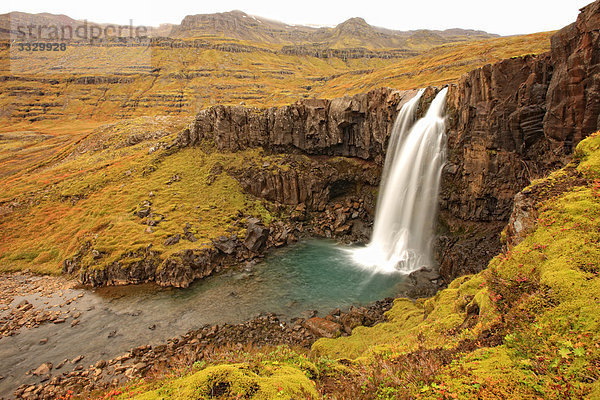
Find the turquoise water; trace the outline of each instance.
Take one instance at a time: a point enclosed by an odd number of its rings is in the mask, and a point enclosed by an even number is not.
[[[348,248],[328,241],[314,240],[301,243],[276,253],[266,259],[262,265],[257,266],[257,277],[264,280],[256,287],[273,306],[271,310],[279,309],[282,314],[288,314],[287,308],[277,307],[277,299],[287,299],[286,307],[299,310],[318,309],[323,311],[351,305],[363,305],[376,300],[396,295],[396,287],[404,279],[402,274],[375,274],[360,267],[353,260]],[[293,306],[288,302],[293,302]]]
[[[57,363],[66,358],[72,359],[81,354],[85,356],[85,364],[90,365],[98,360],[112,358],[134,347],[147,344],[155,345],[207,324],[238,323],[266,312],[277,313],[284,319],[300,316],[307,310],[317,310],[321,316],[338,307],[343,309],[353,305],[365,305],[376,300],[395,295],[403,278],[401,274],[374,275],[354,264],[348,248],[329,241],[311,240],[272,252],[265,260],[253,266],[227,272],[198,281],[186,289],[159,288],[154,285],[144,285],[104,288],[92,291],[79,289],[68,291],[67,299],[83,293],[81,298],[68,305],[74,312],[81,311],[80,323],[72,328],[69,322],[62,324],[46,324],[34,329],[22,330],[18,336],[0,338],[0,357],[5,379],[0,380],[0,397],[8,395],[20,383],[35,383],[36,378],[24,375],[26,371],[37,368],[43,362]],[[36,304],[41,304],[48,299],[34,295],[14,299],[17,303],[24,299]],[[38,344],[43,337],[49,339],[45,345]]]

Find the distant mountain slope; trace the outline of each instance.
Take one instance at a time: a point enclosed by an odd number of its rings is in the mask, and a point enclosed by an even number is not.
[[[50,26],[67,26],[74,27],[79,21],[73,19],[65,15],[60,15],[47,13],[33,14],[21,12],[12,12],[5,14],[0,14],[0,38],[5,39],[11,37],[11,33],[14,35],[18,34],[16,28],[20,26],[25,27],[29,25],[37,27]]]
[[[117,26],[120,24],[102,23],[86,20],[77,20],[65,15],[60,14],[42,13],[34,14],[22,12],[9,12],[11,13],[0,14],[0,39],[4,39],[17,38],[19,30],[34,38],[39,29],[43,29],[44,34],[48,34],[50,27],[56,27],[60,28],[65,27],[69,27],[74,30],[78,27],[82,26],[86,24],[90,26],[94,25],[104,27],[111,25]],[[168,36],[175,25],[171,24],[162,24],[157,27],[146,27],[148,32],[148,36]],[[123,31],[123,36],[129,36],[129,31]],[[134,25],[134,29],[138,26]],[[32,36],[29,32],[33,32]]]
[[[196,38],[206,36],[220,36],[274,44],[301,45],[311,44],[315,46],[334,49],[363,47],[370,49],[423,49],[450,42],[485,39],[499,36],[480,31],[456,29],[442,31],[423,30],[413,31],[398,31],[371,26],[363,18],[351,18],[332,28],[315,28],[306,26],[290,25],[260,17],[250,15],[238,10],[229,12],[210,14],[189,15],[184,18],[180,25],[174,26],[170,36],[177,38]]]
[[[251,15],[238,10],[223,13],[188,15],[178,25],[162,24],[158,27],[147,27],[148,36],[157,37],[169,37],[177,39],[198,39],[219,37],[254,42],[266,45],[285,46],[288,53],[301,54],[310,54],[316,50],[322,52],[326,50],[357,49],[380,50],[401,50],[410,55],[447,43],[487,39],[499,36],[480,31],[456,29],[442,31],[428,30],[406,31],[398,31],[371,26],[363,18],[351,18],[333,27],[318,28],[298,25],[291,25],[261,17]],[[39,28],[45,29],[52,26],[77,28],[85,24],[105,27],[110,24],[77,20],[68,16],[47,13],[33,14],[21,12],[13,12],[0,15],[0,39],[16,38],[19,31],[26,32],[33,28],[33,39]],[[129,30],[123,34],[129,37]]]

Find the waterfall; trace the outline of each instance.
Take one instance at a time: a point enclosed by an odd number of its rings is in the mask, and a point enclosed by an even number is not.
[[[388,147],[380,186],[373,233],[370,243],[366,247],[352,250],[353,259],[362,266],[378,273],[389,273],[396,272],[409,273],[431,264],[431,250],[434,224],[436,215],[441,172],[445,159],[445,126],[444,111],[447,88],[443,88],[434,99],[425,116],[415,123],[416,108],[423,93],[422,89],[413,99],[403,106],[394,124]]]

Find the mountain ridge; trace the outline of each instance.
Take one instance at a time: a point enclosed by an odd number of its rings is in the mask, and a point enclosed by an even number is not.
[[[157,27],[147,27],[151,37],[167,37],[179,39],[191,39],[218,36],[276,45],[311,46],[321,48],[344,49],[348,48],[425,50],[440,44],[492,38],[500,36],[477,30],[455,28],[442,31],[438,30],[423,29],[410,31],[402,31],[373,26],[360,17],[349,18],[333,27],[315,27],[303,25],[293,25],[258,16],[251,15],[239,10],[225,12],[187,15],[177,24],[162,23]],[[120,24],[101,23],[75,19],[63,14],[41,13],[34,14],[17,11],[0,14],[0,38],[7,39],[16,34],[16,26],[75,26],[80,23],[103,26]]]

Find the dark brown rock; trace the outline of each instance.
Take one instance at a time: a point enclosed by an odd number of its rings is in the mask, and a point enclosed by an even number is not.
[[[258,220],[254,219],[249,222],[246,236],[243,243],[246,248],[251,251],[256,253],[265,245],[269,235],[269,229],[264,226]]]
[[[597,1],[583,8],[576,22],[564,28],[554,35],[551,40],[551,61],[554,67],[554,73],[548,89],[546,106],[547,112],[544,118],[544,126],[547,137],[562,143],[571,150],[581,140],[600,128],[599,116],[600,112],[600,2]]]
[[[181,238],[181,234],[178,234],[170,236],[165,240],[164,245],[167,246],[173,245],[179,243],[179,242]]]
[[[341,333],[342,326],[339,324],[320,317],[314,317],[309,319],[304,322],[304,326],[312,332],[317,336],[322,337],[333,338],[339,336]]]
[[[219,250],[228,255],[233,254],[237,245],[236,240],[232,238],[230,238],[223,236],[221,236],[215,240],[213,240],[213,245]]]
[[[250,147],[264,146],[272,149],[289,150],[296,148],[312,154],[355,156],[366,159],[380,158],[384,151],[386,142],[399,109],[403,104],[415,95],[417,91],[398,91],[387,88],[382,88],[363,94],[331,100],[308,99],[286,106],[262,110],[237,106],[216,106],[203,110],[198,114],[188,130],[182,131],[177,140],[180,146],[194,145],[205,139],[213,139],[219,149],[235,151]]]

